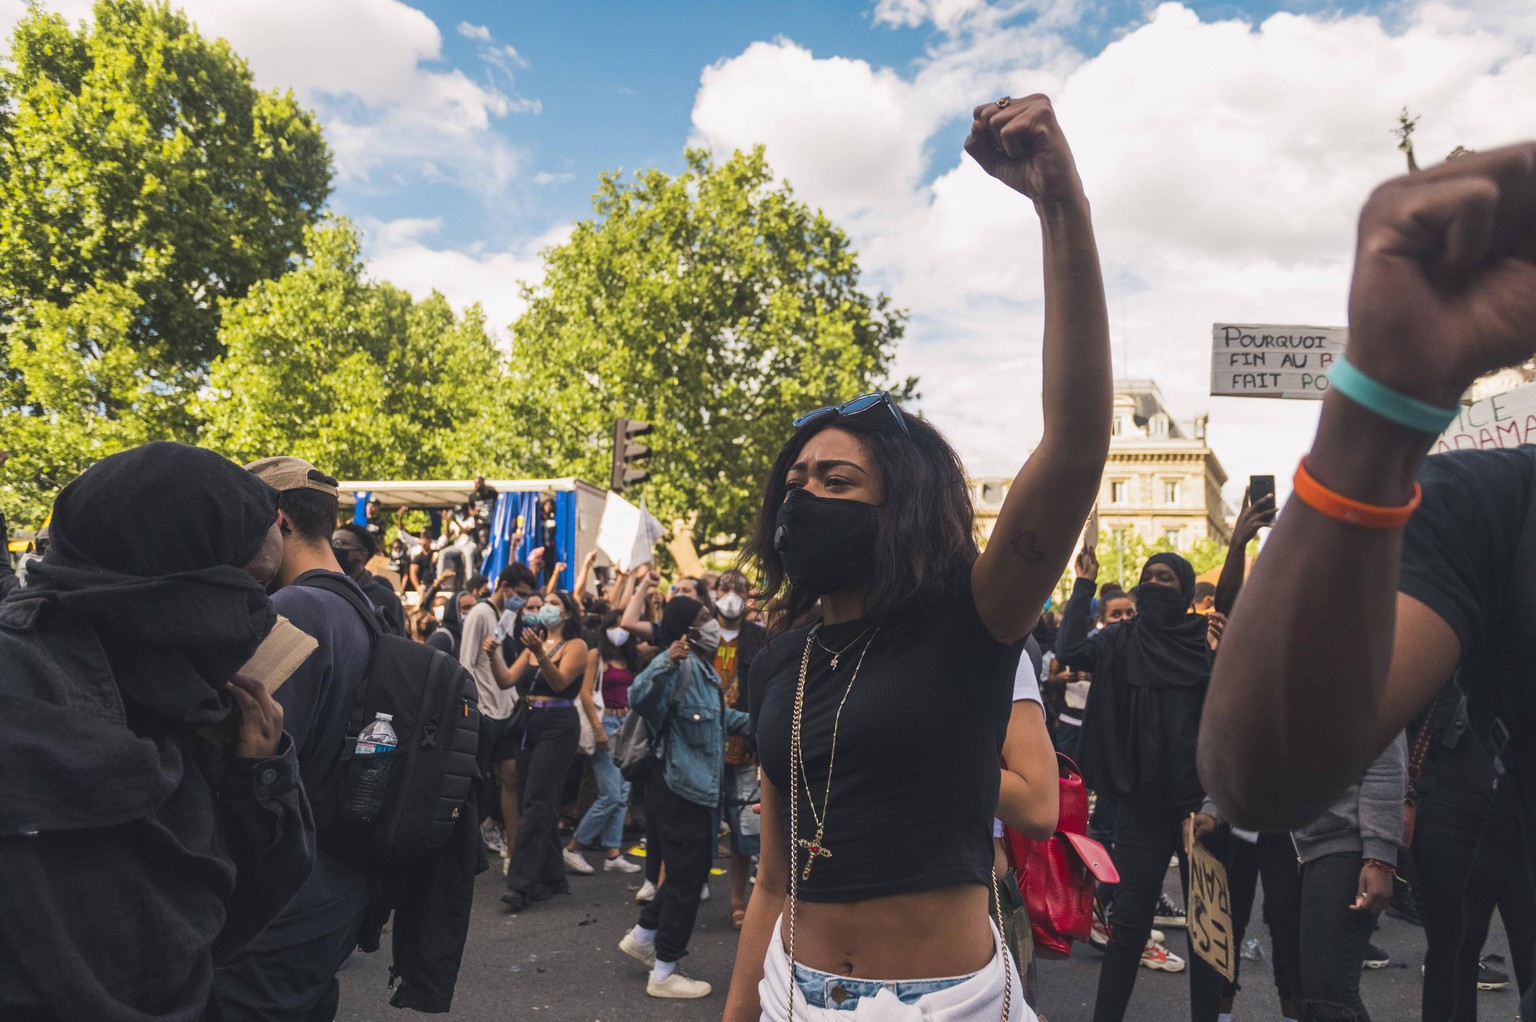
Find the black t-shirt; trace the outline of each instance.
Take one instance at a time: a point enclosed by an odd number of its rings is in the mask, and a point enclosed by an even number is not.
[[[1462,643],[1457,680],[1467,693],[1472,729],[1484,740],[1494,717],[1500,717],[1514,734],[1503,757],[1522,793],[1520,800],[1528,832],[1536,828],[1536,694],[1536,685],[1522,666],[1536,660],[1536,622],[1522,620],[1516,586],[1523,576],[1530,586],[1536,563],[1521,563],[1520,542],[1536,485],[1536,445],[1509,449],[1449,452],[1427,458],[1419,476],[1425,499],[1406,530],[1399,591],[1425,604],[1448,624]]]
[[[496,489],[488,484],[471,491],[469,509],[478,526],[491,526],[498,493]]]
[[[809,879],[799,882],[798,896],[811,902],[847,902],[929,890],[956,883],[991,884],[991,829],[1000,786],[999,756],[1011,709],[1014,679],[1023,642],[1005,645],[992,638],[975,607],[968,565],[955,573],[933,617],[883,626],[870,638],[860,638],[874,623],[855,621],[823,628],[817,637],[827,649],[842,650],[837,671],[829,665],[833,656],[812,640],[801,727],[805,773],[799,793],[790,792],[790,738],[795,693],[810,628],[801,627],[769,643],[753,662],[748,689],[761,766],[780,793],[784,831],[788,837],[790,798],[799,797],[799,838],[814,840],[817,826],[805,792],[807,782],[821,812],[838,703],[849,693],[840,720],[823,844],[832,855],[817,858]],[[870,648],[851,692],[848,686],[867,641]],[[804,868],[804,852],[789,857],[796,869]]]
[[[430,587],[436,576],[436,568],[433,556],[430,551],[423,549],[411,559],[411,564],[418,567],[421,587],[423,592]]]

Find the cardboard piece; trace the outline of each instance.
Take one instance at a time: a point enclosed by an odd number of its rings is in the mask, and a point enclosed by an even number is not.
[[[247,663],[238,670],[237,674],[261,682],[269,694],[275,694],[317,647],[317,640],[293,624],[285,617],[279,615],[272,630]]]
[[[1189,852],[1189,890],[1186,904],[1188,936],[1192,950],[1230,982],[1235,979],[1239,950],[1234,939],[1230,911],[1230,899],[1227,874],[1224,866],[1197,839]]]

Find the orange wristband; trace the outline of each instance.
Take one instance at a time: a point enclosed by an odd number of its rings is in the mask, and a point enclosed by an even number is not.
[[[1401,528],[1406,525],[1422,501],[1422,489],[1416,481],[1412,497],[1408,504],[1398,507],[1387,507],[1368,504],[1346,497],[1324,487],[1310,475],[1304,459],[1299,465],[1293,481],[1294,493],[1304,503],[1320,514],[1346,524],[1362,528],[1384,530]]]

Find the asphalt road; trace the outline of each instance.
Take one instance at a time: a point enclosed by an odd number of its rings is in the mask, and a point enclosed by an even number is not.
[[[572,876],[573,894],[536,905],[513,917],[498,902],[502,881],[498,867],[482,875],[451,1018],[488,1022],[545,1018],[562,1022],[636,1022],[719,1019],[735,953],[736,933],[730,926],[726,877],[712,879],[713,897],[703,904],[684,972],[715,984],[715,994],[700,1001],[657,1001],[645,995],[646,969],[617,950],[617,941],[636,918],[637,875],[598,873],[590,877]],[[1387,916],[1374,942],[1393,956],[1390,967],[1363,975],[1362,995],[1376,1022],[1418,1019],[1423,933],[1418,928]],[[1100,955],[1080,945],[1071,961],[1039,963],[1040,1010],[1047,1022],[1090,1022]],[[388,943],[375,955],[355,955],[342,972],[341,1020],[387,1020],[407,1017],[388,1006]],[[1188,1019],[1186,976],[1142,970],[1127,1018],[1139,1022],[1183,1022]],[[1235,1019],[1271,1022],[1280,1018],[1271,978],[1267,934],[1259,927],[1266,960],[1242,963],[1247,978],[1236,1006]],[[1517,996],[1510,990],[1480,994],[1479,1018],[1500,1021],[1517,1018]],[[1496,918],[1488,950],[1508,955],[1503,931]],[[1182,956],[1187,948],[1181,931],[1169,931],[1169,947]],[[1179,903],[1177,872],[1170,871],[1167,888]]]

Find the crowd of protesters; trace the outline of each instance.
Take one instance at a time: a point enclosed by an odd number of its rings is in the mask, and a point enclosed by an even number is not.
[[[0,560],[0,1011],[4,1019],[329,1020],[339,1012],[338,970],[355,950],[377,950],[390,915],[396,1006],[443,1012],[451,1004],[478,872],[500,860],[502,912],[531,913],[598,870],[636,875],[638,919],[612,939],[647,968],[648,995],[700,999],[712,986],[681,971],[715,859],[729,860],[729,912],[740,938],[724,1019],[1033,1020],[1037,992],[1008,831],[1045,841],[1058,829],[1060,777],[1077,769],[1093,794],[1092,834],[1109,852],[1119,880],[1098,886],[1091,942],[1101,956],[1094,1022],[1123,1020],[1141,970],[1187,973],[1193,1022],[1231,1019],[1240,985],[1167,941],[1187,920],[1163,888],[1171,857],[1185,880],[1196,841],[1228,867],[1235,942],[1242,942],[1261,883],[1276,987],[1285,1020],[1370,1019],[1359,975],[1387,958],[1370,940],[1388,906],[1425,926],[1424,1022],[1477,1018],[1477,992],[1509,984],[1481,954],[1495,908],[1503,918],[1527,1012],[1536,968],[1536,904],[1529,861],[1536,831],[1536,697],[1527,677],[1536,617],[1536,447],[1422,457],[1428,440],[1477,373],[1530,356],[1536,329],[1536,147],[1473,156],[1383,187],[1365,208],[1351,306],[1351,344],[1286,513],[1246,498],[1214,584],[1173,551],[1150,557],[1131,590],[1099,585],[1096,551],[1079,543],[1110,442],[1110,345],[1093,226],[1071,152],[1045,97],[978,106],[965,148],[984,170],[1033,203],[1042,223],[1044,431],[981,546],[961,461],[937,429],[881,392],[802,413],[774,462],[740,568],[664,582],[651,565],[611,576],[590,553],[568,582],[551,498],[537,503],[529,558],[488,575],[496,490],[478,478],[457,508],[412,510],[367,503],[358,522],[343,522],[335,478],[281,451],[242,467],[197,447],[157,442],[102,459],[62,490],[20,573]],[[399,748],[392,723],[470,761],[427,851],[371,824]],[[452,695],[447,717],[358,713],[358,706],[410,672]],[[1075,579],[1059,617],[1041,614],[1070,559]],[[276,638],[300,650],[268,686]],[[1248,544],[1277,526],[1249,579]]]

